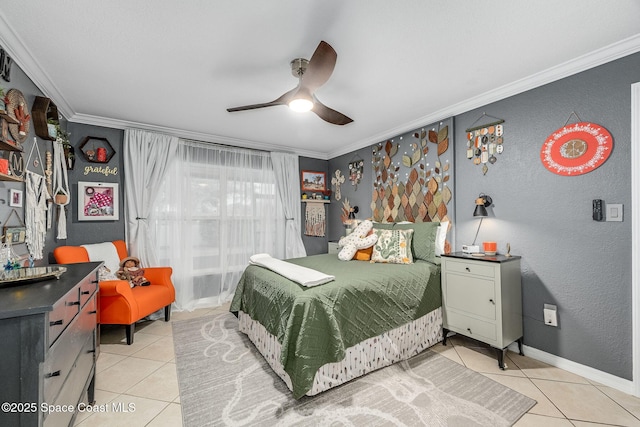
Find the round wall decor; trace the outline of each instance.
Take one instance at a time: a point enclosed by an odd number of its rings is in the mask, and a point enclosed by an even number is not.
[[[540,154],[543,165],[553,173],[566,176],[585,174],[595,169],[604,163],[611,153],[613,146],[613,140],[611,134],[602,126],[587,122],[579,122],[562,127],[551,134],[542,146]]]
[[[10,89],[6,95],[5,100],[8,100],[6,107],[7,112],[9,116],[17,121],[17,124],[9,124],[9,131],[17,143],[21,144],[25,142],[30,129],[30,120],[31,116],[28,111],[26,101],[22,92],[16,89]]]

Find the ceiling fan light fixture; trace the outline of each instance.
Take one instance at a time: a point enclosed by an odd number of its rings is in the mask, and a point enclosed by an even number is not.
[[[314,105],[313,101],[310,96],[302,93],[298,93],[288,104],[289,108],[296,112],[307,112],[311,110]]]

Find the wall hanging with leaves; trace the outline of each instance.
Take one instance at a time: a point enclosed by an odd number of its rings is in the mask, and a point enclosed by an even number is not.
[[[371,208],[374,220],[386,222],[408,221],[419,222],[448,220],[448,212],[447,205],[452,198],[451,190],[446,184],[449,179],[450,164],[448,160],[442,162],[441,157],[448,149],[449,145],[448,125],[441,124],[430,130],[422,129],[409,134],[410,139],[403,136],[398,137],[399,143],[392,140],[377,144],[372,149],[372,164],[374,176],[374,185]],[[401,157],[401,161],[393,161],[401,146],[407,149]],[[429,161],[430,143],[435,145],[432,156],[433,167]],[[405,180],[399,178],[404,171]]]

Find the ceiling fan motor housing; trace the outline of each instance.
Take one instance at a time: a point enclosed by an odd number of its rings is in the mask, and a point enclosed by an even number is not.
[[[291,66],[291,72],[294,77],[299,78],[302,76],[307,69],[309,62],[309,60],[302,58],[297,58],[293,60],[292,60],[290,64]]]

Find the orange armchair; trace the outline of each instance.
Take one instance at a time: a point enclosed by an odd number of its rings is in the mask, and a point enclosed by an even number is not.
[[[138,286],[131,288],[127,280],[108,280],[99,282],[99,305],[98,318],[100,324],[112,324],[125,325],[127,344],[132,345],[136,322],[160,309],[164,308],[165,321],[169,321],[171,306],[175,299],[175,290],[171,280],[172,267],[145,267],[145,276],[150,282],[150,286]],[[88,251],[83,246],[61,246],[54,249],[53,256],[59,264],[70,264],[90,261]],[[121,260],[128,256],[126,244],[123,240],[118,240],[113,243]]]

